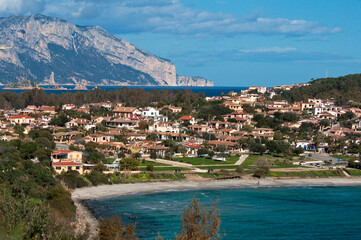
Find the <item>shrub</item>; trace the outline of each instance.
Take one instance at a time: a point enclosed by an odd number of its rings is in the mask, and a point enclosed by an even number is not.
[[[238,166],[237,167],[235,171],[238,173],[243,174],[244,170],[242,167]]]
[[[266,172],[267,171],[263,168],[258,168],[260,169],[256,169],[253,175],[254,177],[261,178],[265,176]]]
[[[148,164],[146,168],[147,171],[152,172],[154,171],[154,165],[150,164]]]

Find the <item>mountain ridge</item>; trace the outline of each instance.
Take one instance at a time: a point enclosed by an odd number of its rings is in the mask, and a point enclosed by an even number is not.
[[[41,84],[75,84],[98,85],[115,85],[126,86],[131,85],[158,86],[213,86],[213,82],[203,78],[181,76],[177,75],[175,66],[170,60],[159,57],[138,47],[119,37],[115,36],[98,26],[80,26],[74,25],[62,19],[41,15],[20,17],[14,16],[0,19],[0,57],[0,83],[5,84],[26,79]]]

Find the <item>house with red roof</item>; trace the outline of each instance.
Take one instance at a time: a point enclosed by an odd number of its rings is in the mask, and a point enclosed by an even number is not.
[[[187,151],[186,152],[188,156],[191,155],[196,156],[198,155],[198,151],[201,147],[202,149],[202,145],[198,144],[196,144],[189,142],[185,142],[181,144],[186,148]]]
[[[51,157],[51,164],[55,171],[59,174],[66,171],[73,170],[79,172],[79,174],[83,174],[90,171],[93,167],[93,165],[87,164],[82,163],[82,154],[84,154],[80,151],[64,150],[56,150],[52,152]]]
[[[54,162],[68,161],[75,162],[82,162],[82,158],[83,154],[81,151],[63,150],[56,150],[52,152],[51,157],[51,161]]]
[[[11,116],[7,119],[12,123],[10,124],[31,124],[35,122],[35,118],[32,117],[27,115],[13,115],[15,116]]]
[[[192,125],[194,125],[196,122],[195,118],[192,116],[182,116],[180,119],[182,123],[187,122],[188,122]]]

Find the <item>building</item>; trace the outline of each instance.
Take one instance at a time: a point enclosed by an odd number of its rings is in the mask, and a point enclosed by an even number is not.
[[[116,117],[120,117],[130,119],[135,119],[139,117],[140,114],[141,116],[141,112],[134,107],[118,107],[113,110],[113,116]]]
[[[16,124],[31,124],[35,122],[35,118],[32,117],[27,115],[17,115],[13,116],[10,116],[9,119],[11,123],[11,124],[15,125]]]
[[[142,114],[142,116],[148,119],[156,119],[159,115],[159,110],[158,110],[154,108],[150,107],[151,108],[147,108],[143,109]]]
[[[65,161],[78,162],[82,162],[83,153],[81,151],[63,150],[56,150],[52,152],[51,157],[51,162],[60,162]]]
[[[180,118],[181,122],[187,122],[187,121],[192,125],[194,125],[196,122],[195,118],[192,116],[183,116]]]

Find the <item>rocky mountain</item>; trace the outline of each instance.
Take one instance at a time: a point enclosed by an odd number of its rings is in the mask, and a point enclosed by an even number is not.
[[[139,85],[184,86],[213,86],[213,82],[199,77],[185,77],[177,75],[175,65],[169,60],[158,57],[137,47],[97,26],[76,26],[64,20],[40,15],[22,17],[14,16],[0,19],[0,83],[5,84],[22,80],[29,80],[41,84],[76,84],[80,83],[90,85]]]

